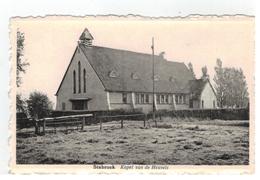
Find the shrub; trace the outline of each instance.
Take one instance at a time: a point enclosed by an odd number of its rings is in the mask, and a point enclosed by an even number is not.
[[[52,103],[49,99],[47,95],[37,91],[30,93],[29,98],[27,101],[28,110],[30,114],[31,117],[40,118],[46,117],[50,115],[52,108]]]

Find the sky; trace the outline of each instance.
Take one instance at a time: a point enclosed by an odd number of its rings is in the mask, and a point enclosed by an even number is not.
[[[55,94],[57,90],[75,49],[76,48],[78,39],[85,27],[88,28],[94,39],[93,44],[99,46],[109,47],[117,49],[122,49],[151,54],[151,40],[153,36],[155,40],[155,54],[165,51],[165,58],[170,61],[184,62],[187,65],[190,61],[193,65],[197,78],[201,78],[201,67],[207,66],[211,81],[214,76],[214,67],[216,64],[216,59],[219,58],[223,61],[223,66],[230,67],[242,68],[248,82],[252,80],[254,48],[254,19],[247,17],[240,17],[232,18],[228,17],[224,19],[203,17],[199,19],[195,18],[191,19],[166,19],[156,20],[136,18],[107,18],[103,17],[99,18],[73,18],[69,20],[64,17],[58,19],[54,17],[47,20],[47,18],[27,19],[17,21],[16,27],[25,34],[25,59],[31,64],[27,68],[26,72],[22,77],[23,84],[17,91],[27,97],[30,92],[37,90],[46,93],[53,102],[56,103]]]

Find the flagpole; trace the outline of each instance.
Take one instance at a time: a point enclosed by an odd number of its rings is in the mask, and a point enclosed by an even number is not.
[[[154,72],[154,68],[155,70],[154,63],[154,37],[152,37],[152,64],[153,62],[152,71],[152,78],[153,82],[152,80],[153,88],[153,121],[155,122],[155,126],[157,127],[157,123],[155,119],[155,97],[154,99],[155,93],[155,88],[154,75],[155,77]]]

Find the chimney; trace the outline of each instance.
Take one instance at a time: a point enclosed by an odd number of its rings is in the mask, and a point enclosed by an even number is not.
[[[84,45],[88,47],[91,47],[92,46],[92,42],[94,38],[93,37],[90,33],[87,28],[85,28],[79,39],[79,43]]]

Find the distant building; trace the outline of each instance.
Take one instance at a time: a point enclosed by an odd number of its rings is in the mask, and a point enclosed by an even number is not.
[[[57,110],[91,110],[136,109],[141,109],[145,112],[152,111],[153,97],[153,89],[152,58],[151,54],[141,53],[103,47],[92,46],[92,40],[94,39],[86,28],[81,36],[78,44],[68,67],[58,89],[56,94],[57,98]],[[155,70],[154,74],[155,92],[154,98],[156,110],[167,109],[210,108],[216,108],[216,96],[209,79],[195,79],[184,63],[175,62],[165,60],[162,52],[159,56],[155,55]]]

